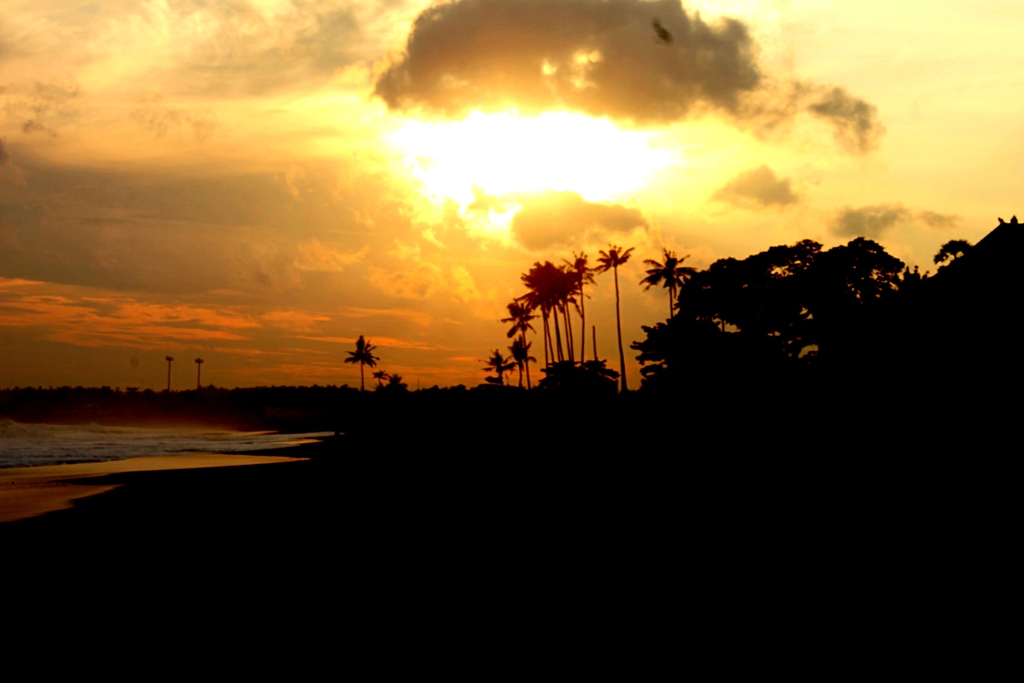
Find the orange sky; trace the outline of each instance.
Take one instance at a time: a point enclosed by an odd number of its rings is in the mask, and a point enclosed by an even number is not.
[[[535,261],[561,262],[582,249],[593,258],[611,243],[636,248],[621,276],[624,344],[638,339],[667,313],[664,291],[642,291],[643,260],[672,248],[696,267],[810,237],[830,246],[860,235],[875,239],[904,261],[927,270],[940,244],[956,237],[977,241],[1003,218],[1024,211],[1024,62],[1015,53],[1024,7],[1018,0],[916,3],[905,1],[728,0],[697,2],[622,0],[331,1],[289,0],[134,1],[6,0],[0,26],[0,387],[53,384],[164,387],[167,355],[175,355],[173,386],[193,387],[196,357],[204,357],[203,380],[222,386],[359,383],[358,368],[342,362],[360,334],[377,346],[381,369],[402,374],[411,387],[481,383],[490,350],[507,347],[504,306],[524,291],[519,278]],[[608,273],[589,291],[587,323],[596,325],[599,351],[616,368],[614,288]],[[653,31],[654,18],[673,36],[668,44]],[[638,365],[630,363],[630,386],[639,386]]]

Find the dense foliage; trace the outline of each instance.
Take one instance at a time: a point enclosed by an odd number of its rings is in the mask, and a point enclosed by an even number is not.
[[[648,338],[631,344],[643,366],[644,387],[674,386],[701,376],[723,378],[798,375],[801,368],[838,352],[852,339],[849,330],[899,292],[903,282],[913,278],[901,262],[871,240],[859,238],[824,252],[821,245],[808,239],[789,246],[777,246],[742,260],[730,258],[717,261],[706,270],[695,273],[680,287],[675,315],[663,323],[643,328]]]

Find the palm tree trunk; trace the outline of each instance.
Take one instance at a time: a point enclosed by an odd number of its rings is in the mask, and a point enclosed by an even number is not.
[[[564,360],[558,316],[559,313],[556,307],[553,316],[555,327],[555,331],[557,346],[556,344],[557,352],[557,358],[559,362]]]
[[[519,378],[519,382],[518,384],[519,388],[522,388],[523,380],[523,370],[522,363],[518,363]]]
[[[364,364],[361,360],[360,363],[361,385],[361,391],[365,391],[364,370]]]
[[[566,343],[568,358],[571,362],[574,362],[574,350],[573,348],[574,344],[571,325],[570,314],[567,302],[563,310],[566,329]]]
[[[616,296],[616,312],[617,320],[618,346],[620,359],[621,387],[622,392],[628,391],[626,373],[622,343],[619,295],[619,287],[617,277],[617,267],[613,268],[615,280]]]
[[[550,339],[551,339],[549,322],[548,317],[548,313],[546,309],[542,309],[544,338],[545,367],[550,367],[551,363],[551,358],[553,355],[553,348],[551,348],[551,352],[549,356]]]
[[[598,361],[598,357],[596,343],[596,324],[592,328],[592,338],[593,344],[592,346],[594,354],[594,361]]]
[[[585,307],[583,289],[581,285],[580,290],[580,300],[581,322],[581,366],[585,361],[585,347],[586,343],[585,330]]]
[[[528,389],[532,389],[532,388],[529,371],[529,360],[528,358],[525,362],[526,367],[527,387]]]

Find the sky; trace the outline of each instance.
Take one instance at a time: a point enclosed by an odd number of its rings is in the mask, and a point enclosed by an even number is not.
[[[639,367],[627,345],[667,316],[667,291],[640,287],[647,260],[672,250],[695,268],[810,238],[830,247],[864,235],[925,272],[942,243],[954,239],[979,240],[1003,219],[1024,211],[1024,62],[1017,49],[1024,13],[1020,0],[933,1],[673,0],[381,0],[374,2],[319,0],[4,0],[0,21],[0,387],[80,385],[164,389],[170,355],[173,388],[195,387],[197,358],[203,358],[202,383],[223,386],[360,384],[358,367],[343,362],[361,334],[377,347],[378,369],[401,375],[411,388],[482,383],[484,360],[497,348],[508,354],[506,305],[526,291],[519,277],[538,261],[560,263],[583,251],[593,261],[612,244],[635,249],[618,274],[629,383],[639,386]],[[595,326],[599,355],[617,369],[614,274],[606,273],[587,292],[587,327]]]

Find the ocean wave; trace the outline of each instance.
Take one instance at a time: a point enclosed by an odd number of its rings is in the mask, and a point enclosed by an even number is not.
[[[283,448],[311,439],[329,436],[329,432],[294,434],[282,434],[274,432],[244,432],[225,430],[131,427],[114,427],[95,424],[75,425],[26,424],[3,419],[0,422],[0,468],[18,467],[118,460],[134,457],[204,453],[232,453]]]

